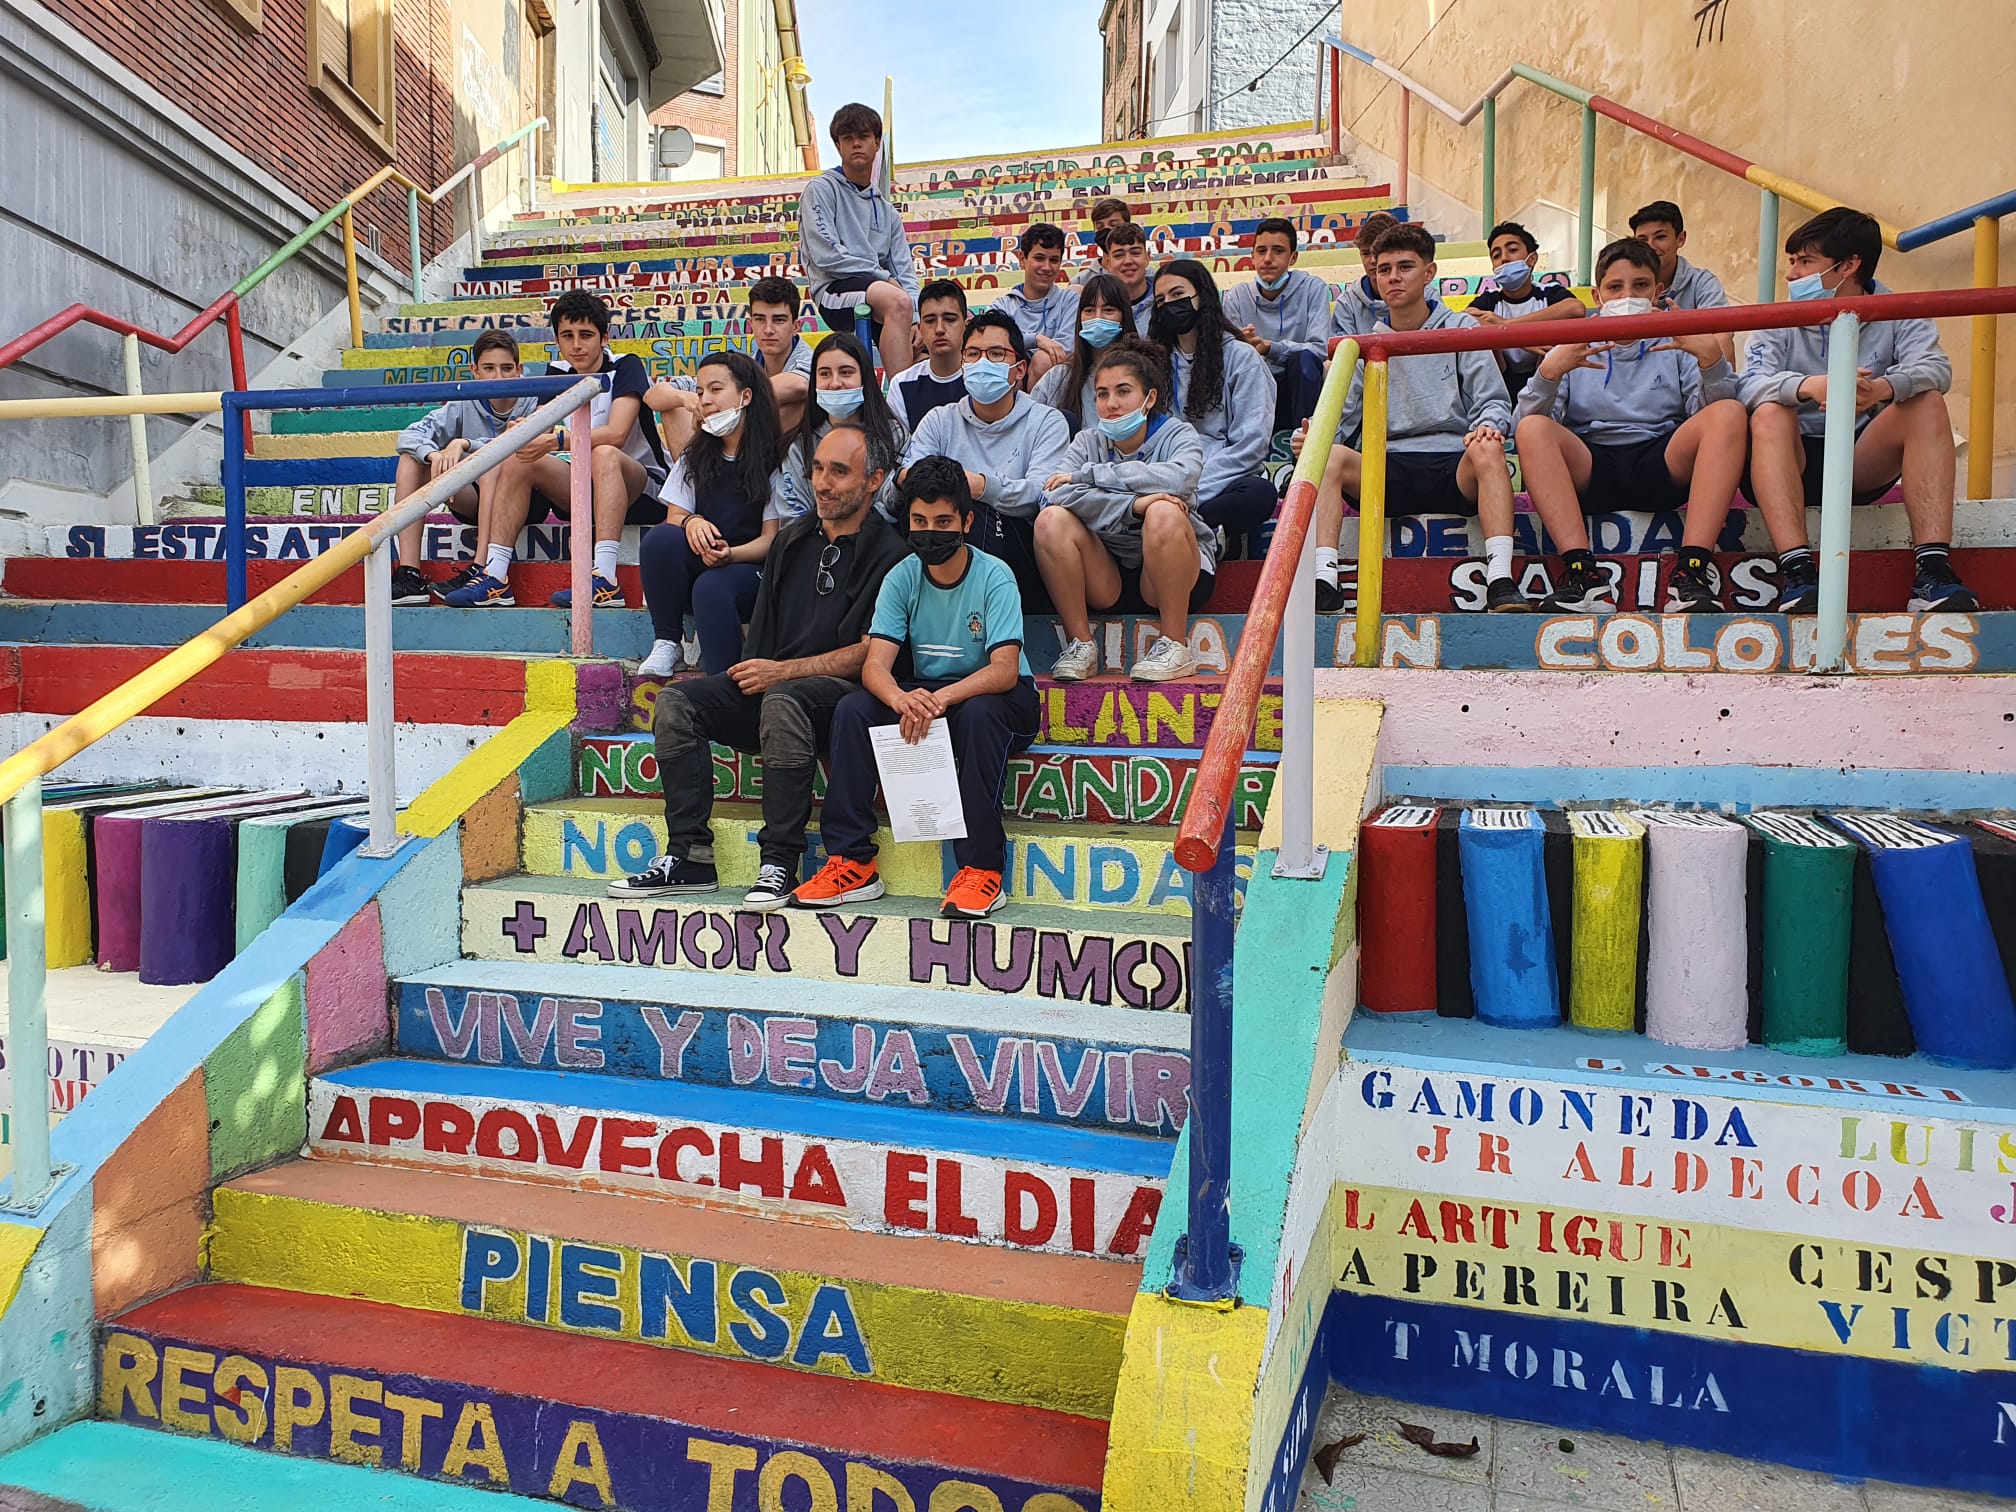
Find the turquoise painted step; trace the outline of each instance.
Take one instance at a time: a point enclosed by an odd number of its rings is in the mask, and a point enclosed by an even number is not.
[[[398,1053],[412,1058],[558,1071],[563,1051],[586,1074],[721,1087],[745,1086],[851,1103],[877,1102],[857,1073],[865,1055],[871,1067],[898,1052],[915,1055],[929,1109],[1142,1134],[1172,1134],[1184,1111],[1188,1079],[1188,1018],[1010,994],[970,994],[907,986],[836,981],[787,1002],[773,983],[724,975],[660,971],[647,967],[458,960],[403,979],[396,986]],[[599,1059],[572,1053],[590,1030]]]
[[[883,1064],[859,1067],[881,1096],[851,1105],[785,1092],[404,1059],[377,1060],[310,1080],[307,1149],[312,1158],[411,1167],[707,1204],[723,1198],[759,1213],[824,1220],[859,1232],[904,1235],[923,1226],[904,1210],[903,1168],[957,1167],[965,1224],[954,1236],[998,1247],[1134,1259],[1155,1217],[1175,1149],[1168,1138],[940,1111],[910,1101],[924,1092],[921,1070],[898,1046]],[[1092,1237],[1053,1220],[1075,1202],[1090,1206]],[[1032,1226],[1016,1188],[1054,1216],[1052,1222]],[[577,1063],[591,1051],[578,1039],[566,1048]],[[780,1041],[779,1061],[805,1050]]]
[[[85,1508],[92,1512],[275,1512],[279,1509],[326,1512],[365,1508],[386,1512],[549,1512],[555,1504],[499,1492],[427,1482],[394,1473],[274,1455],[211,1440],[192,1439],[114,1424],[90,1422],[63,1428],[0,1458],[0,1506],[43,1512],[36,1500],[8,1495],[11,1490],[48,1500],[49,1512]]]
[[[275,434],[320,434],[356,430],[369,431],[402,429],[428,412],[429,407],[424,405],[388,405],[354,409],[276,411],[272,414],[270,430]],[[477,332],[467,333],[472,341]]]

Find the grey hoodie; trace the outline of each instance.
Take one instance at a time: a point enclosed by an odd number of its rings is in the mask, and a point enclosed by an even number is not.
[[[1332,287],[1322,280],[1298,269],[1289,269],[1284,286],[1273,300],[1266,298],[1257,280],[1235,286],[1225,292],[1223,303],[1225,317],[1238,327],[1255,326],[1255,334],[1271,344],[1265,360],[1278,373],[1292,357],[1305,354],[1324,359],[1328,354],[1328,337],[1332,323]]]
[[[541,402],[537,397],[525,396],[515,400],[507,414],[499,415],[486,400],[455,399],[430,411],[404,429],[397,440],[397,453],[423,462],[450,441],[462,439],[480,447],[501,434],[510,424],[532,414]]]
[[[1220,403],[1192,423],[1204,445],[1205,465],[1199,488],[1200,498],[1209,502],[1240,478],[1256,473],[1265,460],[1271,442],[1277,395],[1275,381],[1265,361],[1241,337],[1220,333],[1223,349],[1223,390]],[[1172,349],[1172,412],[1183,417],[1193,359]],[[1199,340],[1213,339],[1208,331]]]
[[[1016,392],[1011,412],[992,424],[974,415],[971,397],[932,410],[919,425],[903,458],[905,470],[927,456],[944,455],[985,478],[981,501],[1006,516],[1032,518],[1044,502],[1044,482],[1057,471],[1070,436],[1063,416],[1056,410],[1033,400],[1027,393]]]
[[[915,300],[919,288],[911,246],[901,217],[876,187],[858,188],[839,168],[830,168],[809,182],[802,194],[799,211],[802,264],[815,301],[834,280],[853,275],[865,275],[898,283]]]
[[[1091,423],[1084,428],[1065,451],[1058,470],[1070,473],[1073,481],[1052,492],[1049,506],[1067,508],[1105,545],[1119,565],[1136,568],[1143,560],[1141,519],[1132,512],[1135,501],[1146,494],[1169,493],[1187,500],[1202,571],[1213,572],[1217,537],[1198,512],[1198,485],[1203,469],[1203,445],[1195,429],[1187,422],[1169,414],[1150,419],[1146,438],[1132,455],[1123,454]]]
[[[1078,289],[1059,281],[1042,301],[1031,302],[1022,286],[1013,287],[994,302],[990,309],[1009,315],[1022,331],[1026,341],[1032,345],[1039,336],[1047,337],[1069,348],[1075,338],[1080,294]]]
[[[1397,357],[1390,362],[1387,438],[1389,451],[1425,453],[1462,451],[1466,434],[1487,424],[1511,436],[1512,409],[1501,371],[1491,351]],[[1362,363],[1348,392],[1337,440],[1344,441],[1362,428]],[[1423,330],[1476,328],[1476,319],[1431,299]],[[1371,330],[1392,331],[1383,317]]]
[[[1767,401],[1798,407],[1802,434],[1823,436],[1826,412],[1817,402],[1799,400],[1796,390],[1806,377],[1827,374],[1830,327],[1825,324],[1763,331],[1753,336],[1746,351],[1738,389],[1747,407],[1754,412]],[[1858,333],[1858,365],[1873,378],[1889,379],[1900,402],[1924,391],[1950,392],[1953,367],[1940,345],[1935,324],[1928,319],[1864,322]],[[1874,280],[1868,287],[1873,295],[1893,292]],[[1857,419],[1858,428],[1886,406],[1880,406]]]
[[[1737,397],[1735,371],[1724,358],[1704,369],[1693,356],[1683,351],[1658,351],[1656,342],[1640,341],[1591,356],[1601,367],[1576,369],[1560,380],[1551,380],[1536,370],[1517,401],[1517,418],[1546,413],[1592,444],[1619,445],[1662,439],[1711,402]],[[1601,315],[1591,317],[1591,339],[1600,339]]]

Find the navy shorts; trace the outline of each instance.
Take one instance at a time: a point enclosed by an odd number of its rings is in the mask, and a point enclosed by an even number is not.
[[[1432,514],[1476,516],[1477,503],[1464,495],[1457,481],[1463,451],[1427,452],[1389,452],[1387,458],[1386,516]]]

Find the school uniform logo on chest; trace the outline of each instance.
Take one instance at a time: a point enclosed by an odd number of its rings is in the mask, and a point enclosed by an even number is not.
[[[976,611],[969,614],[966,627],[971,640],[977,643],[984,641],[985,635],[983,615]]]

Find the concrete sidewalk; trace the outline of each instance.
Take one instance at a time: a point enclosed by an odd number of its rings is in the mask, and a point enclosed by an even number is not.
[[[1366,1432],[1365,1440],[1339,1452],[1330,1485],[1311,1464],[1305,1474],[1298,1512],[1564,1512],[1575,1507],[1600,1512],[1954,1512],[2016,1507],[2010,1499],[1875,1483],[1847,1484],[1814,1472],[1519,1421],[1457,1413],[1332,1388],[1312,1440],[1318,1449],[1352,1433]],[[1401,1437],[1400,1421],[1431,1428],[1441,1442],[1480,1442],[1476,1456],[1455,1460],[1431,1455]]]

